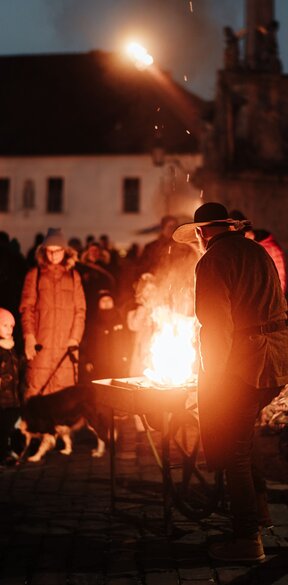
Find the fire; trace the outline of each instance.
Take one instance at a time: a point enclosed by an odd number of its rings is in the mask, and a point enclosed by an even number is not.
[[[144,374],[149,380],[155,384],[162,386],[177,387],[189,383],[195,382],[196,376],[195,368],[196,366],[196,352],[194,346],[196,335],[196,318],[183,315],[172,311],[167,307],[157,307],[152,314],[152,318],[155,325],[155,331],[152,337],[150,349],[149,363],[149,367],[145,369]]]

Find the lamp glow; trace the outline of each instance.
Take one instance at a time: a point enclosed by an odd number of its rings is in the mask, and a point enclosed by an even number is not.
[[[126,52],[130,59],[134,62],[135,66],[139,69],[145,69],[153,64],[153,58],[148,52],[146,48],[136,42],[131,42],[127,45]]]

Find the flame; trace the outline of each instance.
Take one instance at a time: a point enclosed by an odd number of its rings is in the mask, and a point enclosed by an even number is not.
[[[189,383],[195,382],[196,374],[194,370],[196,366],[196,352],[193,346],[196,339],[196,318],[187,316],[174,312],[168,307],[161,306],[153,310],[152,319],[155,325],[155,331],[152,337],[151,342],[149,360],[149,366],[145,369],[144,374],[149,380],[155,384],[162,386],[177,387]]]

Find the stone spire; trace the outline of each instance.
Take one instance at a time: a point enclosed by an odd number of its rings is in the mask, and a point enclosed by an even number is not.
[[[247,33],[245,47],[245,59],[246,65],[249,69],[267,71],[281,71],[281,64],[278,55],[278,49],[277,36],[278,24],[275,20],[274,15],[275,11],[274,0],[246,0],[246,27]]]

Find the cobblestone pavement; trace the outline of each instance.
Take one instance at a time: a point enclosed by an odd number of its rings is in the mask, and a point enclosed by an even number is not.
[[[218,510],[206,518],[194,521],[173,508],[173,533],[168,537],[164,529],[161,473],[142,435],[140,444],[132,421],[126,421],[126,439],[118,450],[117,467],[117,496],[127,496],[127,501],[117,502],[117,513],[111,514],[110,501],[109,457],[108,452],[100,459],[90,457],[92,438],[82,434],[76,439],[74,453],[67,458],[56,451],[51,452],[38,464],[26,463],[0,471],[0,506],[1,518],[0,541],[0,585],[229,585],[288,585],[288,512],[287,508],[288,464],[280,457],[277,445],[278,437],[264,436],[258,439],[263,458],[263,465],[268,482],[274,528],[263,536],[267,557],[263,563],[253,566],[219,564],[210,560],[207,554],[207,544],[229,530],[229,521],[225,512]],[[209,483],[213,480],[200,460],[199,465]]]

